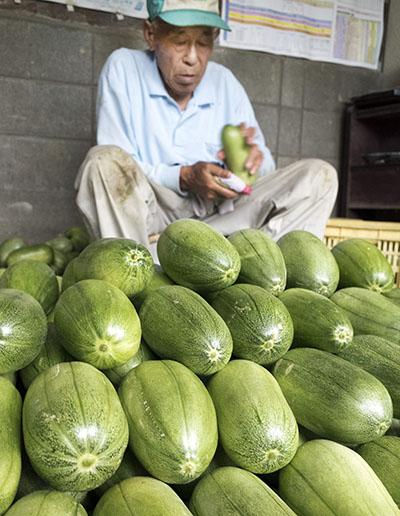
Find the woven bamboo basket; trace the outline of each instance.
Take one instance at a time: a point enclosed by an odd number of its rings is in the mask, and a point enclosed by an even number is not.
[[[325,232],[325,243],[330,249],[340,241],[351,238],[361,238],[369,240],[377,246],[387,258],[395,273],[396,277],[396,286],[400,286],[400,223],[392,222],[371,221],[355,219],[333,218],[328,221]]]

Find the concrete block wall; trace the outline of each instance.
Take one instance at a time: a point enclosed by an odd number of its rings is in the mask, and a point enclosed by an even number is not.
[[[32,243],[45,240],[80,221],[74,202],[74,178],[87,151],[95,142],[95,105],[97,77],[106,58],[114,49],[119,47],[144,48],[140,20],[129,19],[119,22],[110,14],[78,9],[73,13],[67,12],[65,6],[38,1],[25,0],[18,6],[11,0],[0,0],[0,182],[0,241],[16,233]],[[380,88],[382,73],[249,51],[216,48],[214,59],[230,68],[244,85],[252,101],[259,122],[279,166],[283,166],[303,157],[325,158],[339,168],[343,103],[351,97]]]

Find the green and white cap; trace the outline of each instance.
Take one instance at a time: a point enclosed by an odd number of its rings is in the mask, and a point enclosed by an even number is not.
[[[177,26],[209,26],[229,31],[230,29],[226,22],[219,16],[218,0],[147,0],[147,10],[151,21],[158,17],[169,24]]]

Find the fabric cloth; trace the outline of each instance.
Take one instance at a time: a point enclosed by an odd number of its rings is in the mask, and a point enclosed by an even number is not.
[[[254,185],[252,195],[238,197],[234,202],[234,211],[220,215],[214,202],[206,202],[192,195],[184,197],[170,189],[149,179],[136,161],[127,152],[116,146],[96,146],[90,150],[80,169],[75,185],[78,190],[77,203],[84,221],[93,237],[124,237],[133,239],[147,246],[157,261],[155,246],[150,246],[149,235],[160,233],[172,221],[182,218],[200,218],[227,236],[237,230],[251,227],[261,229],[276,240],[289,231],[296,229],[307,230],[322,238],[327,220],[332,210],[336,198],[338,184],[336,171],[329,163],[316,159],[301,160],[260,179]]]
[[[151,181],[182,194],[179,187],[179,175],[181,166],[194,164],[199,161],[218,162],[217,153],[221,148],[221,130],[225,124],[237,125],[243,122],[247,125],[256,128],[255,141],[264,154],[264,162],[259,174],[263,175],[275,169],[275,164],[255,117],[253,109],[245,91],[239,82],[226,67],[209,61],[204,77],[195,91],[185,111],[181,111],[177,103],[167,93],[152,52],[124,49],[119,49],[111,54],[104,66],[99,79],[97,106],[97,144],[102,145],[117,145],[131,155]]]

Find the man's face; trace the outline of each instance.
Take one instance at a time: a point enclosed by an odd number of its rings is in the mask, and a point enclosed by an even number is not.
[[[146,38],[151,50],[154,50],[158,66],[168,92],[178,102],[188,100],[204,75],[208,61],[212,53],[214,40],[216,36],[215,29],[201,26],[191,27],[175,27],[162,23],[157,25],[152,34],[148,34]]]

